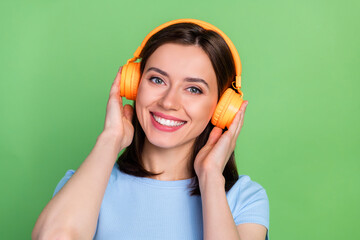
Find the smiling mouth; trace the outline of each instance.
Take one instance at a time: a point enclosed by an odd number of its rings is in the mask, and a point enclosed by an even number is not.
[[[177,127],[182,125],[186,123],[186,121],[182,121],[172,120],[166,119],[158,116],[153,113],[151,113],[154,118],[156,122],[164,126],[171,127]]]

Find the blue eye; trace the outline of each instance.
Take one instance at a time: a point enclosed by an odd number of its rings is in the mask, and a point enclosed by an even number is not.
[[[202,94],[203,93],[199,88],[195,87],[189,87],[188,89],[190,93],[197,94]]]
[[[151,76],[150,81],[156,84],[164,84],[164,81],[161,79],[157,77],[152,77]]]

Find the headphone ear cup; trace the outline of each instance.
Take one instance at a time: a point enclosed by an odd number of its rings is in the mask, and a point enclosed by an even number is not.
[[[138,87],[140,80],[140,63],[138,62],[131,62],[125,65],[124,65],[121,71],[120,90],[120,96],[125,97],[130,100],[135,100],[136,98]]]
[[[240,108],[243,101],[243,100],[240,94],[236,93],[233,89],[229,88],[228,88],[221,97],[218,103],[214,113],[211,120],[212,124],[220,128],[224,129],[225,127],[229,128],[236,114]]]

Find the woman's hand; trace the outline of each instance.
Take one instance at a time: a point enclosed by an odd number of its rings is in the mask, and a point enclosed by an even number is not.
[[[119,151],[124,148],[130,145],[132,141],[134,133],[134,128],[131,122],[133,114],[133,107],[127,104],[123,107],[122,99],[120,95],[120,83],[121,73],[122,67],[120,67],[115,79],[111,87],[109,99],[107,104],[105,121],[104,128],[103,132],[108,133],[116,137],[119,141],[120,147]]]
[[[219,176],[222,176],[223,171],[231,155],[235,148],[237,138],[241,130],[244,120],[244,116],[248,101],[244,101],[241,106],[228,130],[222,134],[222,128],[214,127],[210,134],[207,142],[204,147],[200,150],[195,159],[194,164],[194,168],[199,180],[207,174],[215,174]]]

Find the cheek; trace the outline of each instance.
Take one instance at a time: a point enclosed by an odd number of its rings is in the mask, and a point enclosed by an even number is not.
[[[149,82],[149,80],[145,79],[141,79],[138,88],[137,92],[136,101],[139,101],[143,103],[148,103],[152,100],[156,99],[159,94],[156,90]]]
[[[140,79],[140,82],[138,86],[136,100],[137,102],[141,100],[140,98],[143,96],[144,86],[144,80],[142,79]]]
[[[216,107],[217,102],[215,101],[208,101],[210,100],[203,102],[203,104],[197,104],[195,105],[193,101],[191,105],[190,103],[188,106],[188,113],[192,115],[194,120],[200,121],[206,123],[206,124],[210,121]]]
[[[146,85],[146,80],[141,79],[138,87],[136,99],[136,107],[138,107],[139,105],[140,108],[144,106],[145,106],[146,103],[148,103],[151,97],[151,94],[149,94],[148,87]]]
[[[146,79],[141,79],[140,83],[138,87],[137,93],[135,107],[136,105],[136,113],[139,118],[139,120],[141,116],[145,114],[146,115],[142,117],[147,117],[146,114],[147,108],[155,104],[157,101],[159,97],[159,93],[155,91],[154,90],[149,84]]]
[[[136,99],[135,103],[136,109],[136,113],[140,121],[140,119],[142,114],[141,114],[145,103],[147,102],[146,97],[147,99],[146,93],[143,82],[142,78],[138,87]]]

